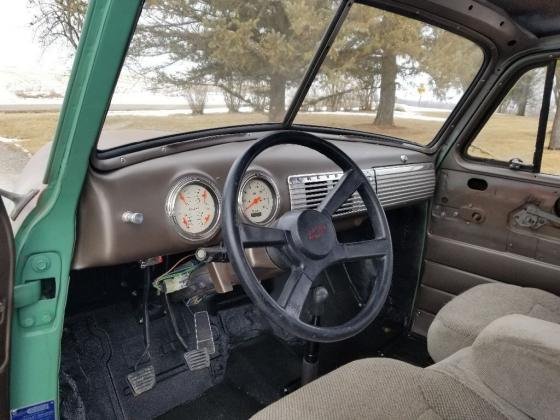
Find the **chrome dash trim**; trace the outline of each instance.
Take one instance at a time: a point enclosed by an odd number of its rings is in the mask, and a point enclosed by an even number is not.
[[[431,198],[435,190],[435,172],[433,163],[421,163],[363,169],[364,173],[377,194],[382,205],[387,208],[393,207],[426,199]],[[342,175],[342,171],[332,172],[292,175],[287,178],[289,189],[291,210],[315,209],[321,201],[336,184]],[[356,191],[333,215],[337,217],[365,211],[365,207],[361,198]]]

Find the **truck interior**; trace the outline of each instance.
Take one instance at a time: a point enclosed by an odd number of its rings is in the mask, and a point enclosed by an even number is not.
[[[270,118],[261,122],[255,103],[240,102],[241,111],[193,129],[162,126],[151,116],[127,125],[115,102],[139,39],[146,43],[146,28],[157,23],[171,31],[185,23],[171,21],[155,1],[90,1],[55,142],[30,159],[23,174],[26,186],[37,186],[37,194],[14,213],[1,215],[5,238],[17,237],[0,256],[1,267],[15,266],[2,273],[2,296],[14,309],[2,311],[4,335],[11,338],[9,389],[11,410],[53,400],[59,419],[195,419],[483,418],[556,418],[560,408],[560,154],[552,146],[560,96],[560,5],[542,0],[411,1],[407,0],[337,1],[317,17],[318,33],[293,44],[301,49],[302,71],[286,80],[280,104],[266,103]],[[427,70],[441,64],[434,82],[452,86],[454,106],[445,113],[435,110],[419,115],[420,99],[395,106],[396,121],[373,132],[360,129],[362,110],[342,102],[327,110],[329,77],[346,63],[358,63],[347,46],[369,12],[370,18],[403,23],[400,32],[422,25],[421,36],[435,36],[424,60]],[[219,35],[208,42],[231,60],[245,42]],[[380,91],[406,89],[406,79],[421,78],[413,69],[390,82],[379,79]],[[534,93],[522,114],[515,97],[528,85]],[[406,48],[395,43],[394,66],[406,67]],[[383,33],[366,32],[365,40],[396,36],[387,22]],[[278,9],[296,7],[293,2],[281,0],[268,10],[274,20]],[[423,142],[415,137],[423,126],[435,127]],[[182,2],[160,2],[169,13]],[[409,113],[416,115],[407,132],[402,127]],[[286,12],[293,31],[303,24]],[[374,65],[390,67],[386,52]],[[219,64],[210,60],[201,71],[209,72]],[[263,11],[263,28],[270,23]],[[232,10],[243,10],[234,0]]]

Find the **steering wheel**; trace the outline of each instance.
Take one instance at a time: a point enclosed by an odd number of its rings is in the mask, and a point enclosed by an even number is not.
[[[393,256],[390,232],[384,210],[363,171],[342,151],[331,143],[305,132],[293,131],[281,131],[270,134],[253,144],[234,163],[226,180],[223,197],[222,233],[229,259],[244,290],[256,306],[272,321],[291,334],[310,341],[321,342],[335,342],[354,336],[368,326],[378,315],[386,299],[391,285]],[[272,226],[259,226],[238,220],[237,199],[242,179],[251,162],[266,149],[283,144],[289,144],[303,146],[316,151],[330,159],[342,169],[343,174],[334,188],[329,192],[316,209],[295,210],[284,213]],[[367,301],[353,318],[338,326],[315,326],[302,321],[300,317],[306,299],[320,273],[329,266],[339,262],[359,260],[372,257],[377,260],[378,272]],[[290,272],[277,301],[268,293],[257,278],[245,254],[245,249],[252,247],[277,248],[289,262]],[[358,242],[342,243],[338,241],[332,218],[335,211],[357,191],[363,199],[375,238]]]

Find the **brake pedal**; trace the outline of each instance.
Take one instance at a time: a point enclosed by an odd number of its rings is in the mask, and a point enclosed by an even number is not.
[[[151,390],[155,386],[156,382],[156,377],[154,365],[150,365],[146,367],[135,371],[127,375],[127,380],[131,388],[134,397],[136,397],[147,391]]]
[[[207,311],[199,311],[194,314],[194,320],[196,336],[196,345],[198,350],[206,349],[209,355],[215,354],[215,346],[208,313]]]
[[[210,367],[210,356],[206,347],[202,349],[192,350],[184,353],[184,357],[188,367],[192,371],[198,370]]]

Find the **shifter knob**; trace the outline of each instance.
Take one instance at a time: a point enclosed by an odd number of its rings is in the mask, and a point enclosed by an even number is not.
[[[323,315],[326,301],[329,296],[327,289],[321,286],[314,289],[312,301],[312,313],[314,317],[319,317]]]

